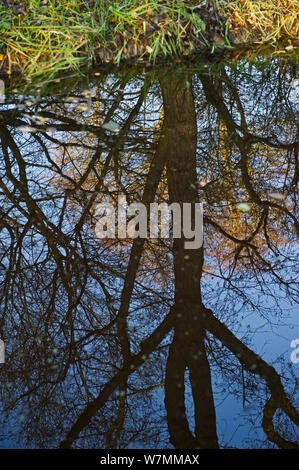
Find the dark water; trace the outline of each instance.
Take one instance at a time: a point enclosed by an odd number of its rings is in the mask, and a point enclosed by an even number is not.
[[[298,355],[299,331],[296,270],[297,206],[299,104],[294,91],[297,70],[290,59],[257,59],[252,63],[178,65],[163,71],[111,73],[57,83],[48,91],[10,90],[0,109],[0,337],[6,345],[6,362],[0,366],[1,420],[0,447],[56,448],[60,447],[93,448],[298,448]],[[186,248],[186,238],[163,237],[98,239],[96,205],[106,200],[116,205],[121,194],[129,203],[142,203],[147,211],[152,203],[203,204],[204,242],[202,248]]]

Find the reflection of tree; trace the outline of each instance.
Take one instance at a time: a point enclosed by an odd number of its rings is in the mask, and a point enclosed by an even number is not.
[[[211,371],[232,378],[238,389],[245,385],[223,364],[229,360],[237,371],[239,366],[253,378],[262,377],[270,394],[264,401],[262,426],[268,439],[280,447],[296,447],[289,424],[287,432],[276,431],[276,410],[281,409],[289,422],[298,424],[298,417],[280,375],[233,333],[238,319],[233,307],[239,300],[255,309],[258,302],[251,298],[251,288],[259,289],[266,298],[279,296],[278,288],[283,287],[292,299],[296,293],[296,286],[287,268],[293,260],[292,250],[298,225],[292,210],[295,206],[294,181],[297,165],[296,129],[291,118],[286,119],[283,133],[260,99],[269,87],[266,79],[252,93],[253,112],[244,98],[241,84],[243,76],[222,67],[217,72],[191,74],[161,76],[158,82],[152,77],[134,79],[126,78],[112,87],[117,93],[105,100],[101,122],[118,121],[119,133],[114,135],[98,125],[100,120],[85,118],[86,108],[70,114],[69,104],[42,101],[27,110],[27,116],[39,114],[38,131],[26,138],[15,128],[26,125],[22,111],[15,108],[2,113],[0,133],[3,153],[0,187],[3,202],[1,210],[1,335],[15,351],[3,375],[14,387],[3,392],[7,409],[26,408],[25,422],[31,422],[27,437],[41,446],[45,441],[57,446],[57,431],[61,429],[61,447],[69,447],[77,440],[83,446],[120,447],[146,433],[154,443],[159,441],[159,429],[164,429],[164,411],[157,408],[153,393],[164,385],[167,426],[171,443],[178,448],[215,448],[219,446],[216,427],[215,396],[211,381]],[[140,200],[147,205],[156,200],[184,203],[205,200],[205,246],[198,250],[184,249],[184,239],[166,240],[135,240],[121,244],[99,243],[91,230],[92,208],[101,193],[114,197],[117,188],[131,200]],[[229,312],[220,314],[221,307],[207,289],[216,277],[223,283],[218,287],[228,295]],[[194,408],[194,433],[187,417],[185,397],[188,390],[187,369]],[[241,213],[235,205],[245,200],[251,207],[250,213]],[[102,85],[91,100],[98,114]],[[158,272],[164,272],[164,284],[156,282]],[[158,127],[161,110],[160,92],[165,116]],[[283,194],[286,199],[271,199],[270,193]],[[284,95],[279,81],[278,95],[281,102]],[[275,73],[276,68],[268,67],[267,73]],[[250,86],[251,75],[245,77]],[[205,187],[197,184],[204,179]]]

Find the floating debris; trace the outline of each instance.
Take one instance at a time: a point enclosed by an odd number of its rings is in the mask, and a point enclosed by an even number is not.
[[[102,125],[102,129],[103,127],[104,129],[112,132],[117,133],[120,131],[120,128],[118,124],[112,121],[110,121]]]
[[[87,98],[90,98],[92,95],[92,91],[90,90],[85,90],[81,93],[82,95],[83,96]]]
[[[286,196],[280,193],[270,193],[269,196],[270,197],[273,199],[278,200],[285,200]]]
[[[18,127],[18,130],[25,133],[26,132],[37,132],[37,129],[33,127],[26,125],[24,126],[22,126]]]
[[[5,363],[5,346],[3,340],[0,340],[0,363]]]
[[[77,103],[79,102],[79,98],[75,97],[67,97],[65,101],[71,103]]]
[[[243,212],[251,211],[250,210],[250,206],[246,203],[241,203],[237,205],[238,210],[239,210]]]
[[[78,105],[77,109],[83,111],[88,111],[89,109],[89,108],[88,104],[80,104],[82,105]]]

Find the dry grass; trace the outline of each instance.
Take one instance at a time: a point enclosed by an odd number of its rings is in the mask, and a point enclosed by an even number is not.
[[[234,35],[239,43],[243,43],[252,42],[256,43],[275,42],[283,38],[293,39],[298,38],[299,28],[299,0],[237,0],[232,2],[219,2],[221,5],[221,10],[229,19],[230,30]]]

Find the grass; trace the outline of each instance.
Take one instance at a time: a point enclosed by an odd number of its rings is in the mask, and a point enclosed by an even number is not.
[[[231,47],[232,43],[274,43],[284,37],[291,43],[298,35],[298,0],[263,0],[211,1],[209,6],[206,1],[160,0],[96,0],[92,2],[73,0],[53,1],[25,0],[21,2],[15,2],[13,8],[7,8],[1,2],[0,11],[0,36],[1,40],[0,59],[2,70],[9,74],[19,70],[31,78],[43,75],[51,78],[59,72],[71,69],[76,69],[96,63],[112,62],[118,64],[125,59],[153,62],[162,57],[182,57],[203,49],[213,52],[220,47]]]
[[[299,0],[237,0],[226,5],[222,4],[222,10],[224,8],[230,19],[230,30],[237,36],[239,41],[243,43],[255,41],[255,43],[270,42],[274,42],[286,37],[291,40],[298,38],[299,26],[298,18],[299,10]]]

